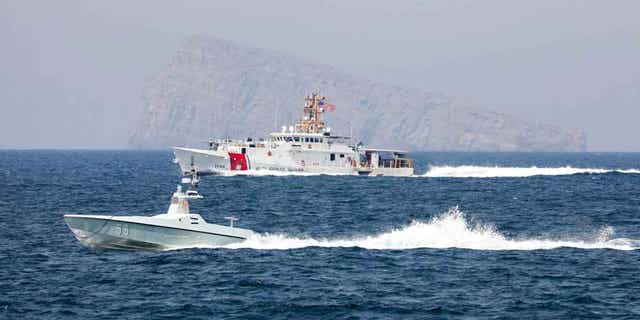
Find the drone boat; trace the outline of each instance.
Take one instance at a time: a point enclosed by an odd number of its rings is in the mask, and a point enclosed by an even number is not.
[[[178,185],[177,191],[172,195],[167,213],[150,216],[125,216],[64,214],[64,220],[75,236],[83,245],[94,248],[103,249],[146,250],[161,250],[205,246],[222,246],[243,241],[252,235],[253,231],[246,229],[238,228],[234,226],[235,217],[226,217],[230,222],[229,226],[208,223],[198,214],[190,213],[188,200],[203,198],[194,190],[182,191],[182,186]]]

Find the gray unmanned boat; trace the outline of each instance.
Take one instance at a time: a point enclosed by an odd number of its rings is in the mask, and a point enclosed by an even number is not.
[[[153,216],[132,216],[84,215],[70,214],[64,215],[64,220],[76,237],[83,245],[94,248],[134,250],[160,250],[204,246],[220,246],[243,241],[253,234],[251,230],[234,227],[234,217],[225,217],[230,220],[230,225],[226,226],[208,223],[198,214],[190,213],[188,199],[196,199],[202,197],[192,190],[183,193],[181,186],[178,186],[177,191],[173,194],[167,213]]]

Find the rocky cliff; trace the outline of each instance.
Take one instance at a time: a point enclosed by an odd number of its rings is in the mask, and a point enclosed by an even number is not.
[[[208,137],[262,137],[284,125],[291,124],[301,116],[303,97],[313,89],[318,89],[337,107],[335,112],[325,114],[325,119],[335,133],[347,135],[351,132],[357,140],[376,147],[389,147],[413,150],[508,151],[585,151],[586,139],[582,132],[519,120],[511,116],[483,110],[460,107],[441,94],[379,83],[354,77],[329,66],[311,63],[283,54],[248,47],[210,37],[196,36],[186,40],[184,46],[175,55],[170,65],[145,89],[143,119],[129,142],[134,147],[165,147],[175,145],[201,146]]]

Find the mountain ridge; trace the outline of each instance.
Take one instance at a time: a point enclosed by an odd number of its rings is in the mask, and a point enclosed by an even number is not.
[[[580,131],[524,121],[512,116],[487,110],[459,106],[444,94],[363,79],[343,72],[332,66],[314,63],[290,55],[269,50],[255,48],[208,36],[190,36],[176,53],[168,67],[149,83],[143,94],[143,117],[130,139],[130,146],[146,148],[178,145],[197,146],[210,137],[231,138],[260,137],[277,130],[282,125],[290,125],[301,116],[304,95],[317,88],[338,108],[334,113],[325,113],[325,120],[337,135],[353,131],[355,138],[376,147],[404,148],[410,150],[467,151],[586,151],[586,135]]]

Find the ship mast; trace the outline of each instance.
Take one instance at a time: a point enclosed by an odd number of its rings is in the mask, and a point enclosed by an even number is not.
[[[313,92],[310,96],[305,97],[304,115],[303,119],[299,121],[296,125],[296,131],[304,133],[321,133],[324,131],[325,125],[320,119],[320,114],[324,112],[324,109],[320,106],[323,105],[326,98],[321,96],[317,92]]]

